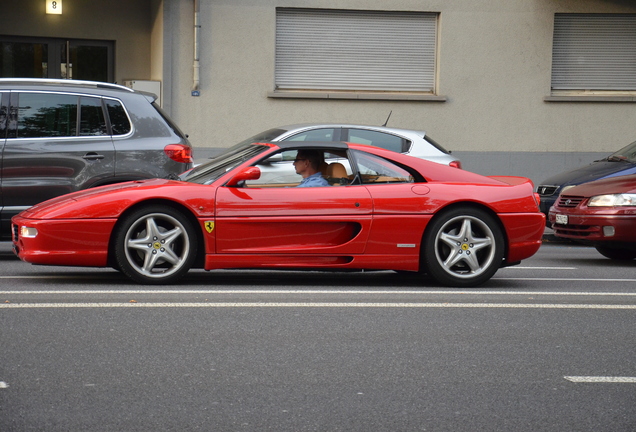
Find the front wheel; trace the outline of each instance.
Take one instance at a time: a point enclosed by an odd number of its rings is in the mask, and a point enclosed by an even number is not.
[[[633,260],[636,256],[636,250],[617,248],[608,247],[602,246],[597,246],[596,249],[599,253],[607,258],[614,260],[623,261],[628,261]]]
[[[132,213],[123,219],[116,230],[114,242],[116,264],[120,271],[134,281],[144,284],[170,284],[176,282],[186,274],[192,266],[197,254],[197,237],[193,225],[187,217],[179,211],[167,206],[153,206],[146,208],[142,208]]]
[[[437,282],[447,286],[458,287],[471,287],[479,285],[490,279],[500,267],[503,259],[505,243],[503,233],[496,219],[485,211],[474,208],[455,208],[437,215],[430,223],[425,233],[422,252],[424,269]]]

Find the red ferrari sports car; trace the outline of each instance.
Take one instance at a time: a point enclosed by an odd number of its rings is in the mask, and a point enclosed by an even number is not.
[[[173,284],[194,267],[207,270],[247,268],[258,269],[387,270],[425,273],[439,284],[458,287],[476,286],[490,279],[500,267],[513,265],[533,255],[541,245],[545,222],[529,179],[518,177],[488,177],[371,146],[343,143],[286,142],[240,144],[182,176],[181,180],[154,179],[107,186],[65,195],[31,207],[13,218],[13,240],[15,253],[23,260],[34,264],[113,267],[140,284]],[[302,179],[292,168],[307,149],[319,154],[320,187],[296,187]]]
[[[605,257],[617,260],[631,260],[636,258],[636,193],[636,175],[628,175],[602,179],[573,187],[559,197],[549,212],[549,220],[556,236],[573,240],[585,244],[593,246]]]

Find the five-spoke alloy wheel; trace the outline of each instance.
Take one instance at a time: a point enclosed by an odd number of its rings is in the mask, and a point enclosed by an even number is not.
[[[197,238],[193,225],[187,217],[179,211],[167,206],[153,206],[146,208],[142,208],[132,213],[123,219],[117,229],[114,242],[116,266],[127,276],[134,281],[145,284],[170,284],[175,282],[185,275],[192,266],[197,254]]]
[[[464,287],[477,286],[490,279],[501,266],[504,252],[504,235],[497,221],[485,211],[475,208],[455,208],[437,215],[430,223],[425,234],[422,251],[424,270],[435,280],[444,285],[458,287]]]

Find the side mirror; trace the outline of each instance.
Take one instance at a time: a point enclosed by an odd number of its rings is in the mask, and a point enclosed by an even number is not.
[[[252,166],[254,167],[249,167],[239,172],[226,183],[226,186],[230,187],[237,186],[239,182],[247,180],[258,180],[261,175],[261,171],[258,167]]]

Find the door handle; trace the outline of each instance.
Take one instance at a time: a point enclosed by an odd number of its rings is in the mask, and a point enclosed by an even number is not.
[[[85,154],[82,158],[86,160],[97,160],[104,159],[105,156],[103,155],[98,154],[94,152],[90,152],[90,153]]]

